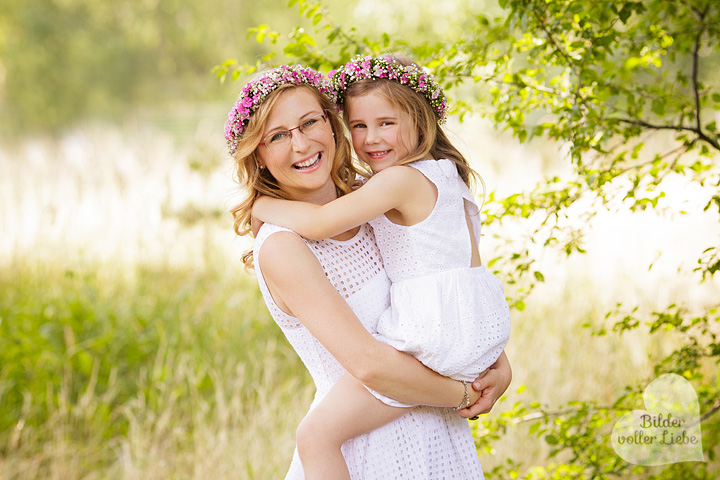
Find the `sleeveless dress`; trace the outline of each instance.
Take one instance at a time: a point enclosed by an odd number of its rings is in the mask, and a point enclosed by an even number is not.
[[[459,416],[450,408],[442,408],[421,406],[410,410],[400,418],[364,435],[356,437],[344,443],[342,449],[352,480],[476,480],[484,478],[468,422]],[[368,225],[363,225],[352,239],[344,241],[328,239],[319,241],[303,240],[318,259],[328,279],[344,297],[356,315],[367,329],[374,335],[378,318],[389,306],[390,283],[384,269],[372,230]],[[255,268],[261,292],[272,316],[309,371],[317,388],[311,409],[321,400],[345,371],[329,352],[303,325],[298,319],[283,312],[274,302],[265,283],[258,260],[264,241],[274,233],[291,230],[265,223],[257,234],[254,249]],[[304,475],[296,450],[285,480],[303,480]]]
[[[469,212],[475,238],[480,239],[479,210],[469,189],[459,176],[455,164],[448,159],[416,161],[410,164],[436,185],[438,197],[434,209],[426,219],[412,226],[396,225],[383,215],[369,221],[373,228],[386,271],[391,281],[391,307],[379,318],[377,338],[399,350],[410,354],[438,373],[458,380],[473,381],[477,375],[495,362],[509,340],[510,328],[510,314],[501,281],[482,266],[471,268],[471,241],[465,215],[465,199],[474,211]],[[408,406],[374,393],[384,402],[396,406]]]

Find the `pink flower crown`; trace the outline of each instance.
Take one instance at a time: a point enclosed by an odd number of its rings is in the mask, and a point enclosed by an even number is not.
[[[225,136],[228,146],[228,150],[231,155],[237,150],[237,146],[244,133],[250,118],[257,109],[273,91],[282,85],[289,84],[295,85],[306,84],[316,88],[322,93],[332,97],[328,81],[322,74],[312,69],[298,65],[282,65],[264,73],[259,77],[248,82],[240,93],[238,98],[228,115],[228,120],[225,127]]]
[[[423,95],[427,100],[432,108],[439,122],[444,122],[447,108],[447,99],[441,87],[435,80],[433,75],[414,65],[406,66],[396,62],[390,57],[382,56],[374,57],[368,56],[358,56],[343,66],[329,73],[331,88],[335,96],[335,102],[339,109],[343,107],[346,90],[354,83],[363,80],[387,79],[396,81]]]

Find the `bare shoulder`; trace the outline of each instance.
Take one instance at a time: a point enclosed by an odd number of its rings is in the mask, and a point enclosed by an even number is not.
[[[328,280],[318,259],[301,237],[293,232],[285,230],[275,232],[264,241],[259,252],[258,264],[262,271],[262,275],[275,304],[286,313],[297,318],[309,328],[308,319],[319,316],[319,310],[315,307],[327,302],[339,294]],[[311,329],[314,335],[318,335],[317,331]]]
[[[305,243],[297,234],[289,231],[279,231],[269,236],[263,243],[258,255],[258,262],[265,276],[272,276],[276,273],[285,272],[289,272],[308,259],[316,259]]]

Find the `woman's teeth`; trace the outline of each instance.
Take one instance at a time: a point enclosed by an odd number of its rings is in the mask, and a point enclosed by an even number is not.
[[[311,158],[306,161],[298,163],[293,165],[293,167],[301,169],[310,167],[314,166],[317,162],[319,162],[321,154],[319,152],[317,155]]]

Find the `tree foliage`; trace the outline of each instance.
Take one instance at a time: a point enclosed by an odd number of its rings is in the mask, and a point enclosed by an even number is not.
[[[197,101],[219,96],[220,86],[208,79],[207,73],[220,55],[255,55],[258,44],[243,43],[246,29],[257,22],[258,9],[248,9],[244,3],[231,0],[208,0],[204,2],[190,2],[183,0],[158,0],[119,2],[76,0],[4,0],[0,5],[0,118],[8,132],[15,131],[62,128],[88,117],[113,117],[139,105],[166,105],[171,102]],[[264,4],[270,8],[281,6],[280,0],[269,0]]]
[[[673,210],[678,203],[664,202],[664,182],[673,176],[701,189],[706,200],[705,209],[717,220],[720,215],[720,173],[715,161],[720,153],[720,136],[715,119],[720,108],[720,84],[715,75],[720,65],[720,4],[711,0],[657,0],[600,2],[589,0],[500,0],[501,16],[474,15],[474,25],[457,36],[412,43],[387,34],[371,35],[337,24],[321,1],[290,0],[289,5],[315,25],[310,31],[298,26],[286,35],[261,24],[249,32],[260,43],[269,44],[268,55],[252,66],[229,61],[215,68],[216,75],[237,77],[264,67],[278,51],[296,61],[327,72],[356,55],[402,50],[432,71],[449,92],[456,115],[479,110],[500,129],[510,131],[522,143],[537,137],[560,143],[566,149],[574,170],[571,178],[548,177],[531,190],[491,199],[487,207],[489,221],[525,220],[534,226],[523,240],[506,241],[515,248],[510,256],[503,256],[503,279],[515,286],[512,306],[523,309],[525,297],[536,283],[544,280],[530,245],[574,255],[583,253],[583,229],[600,210]],[[632,330],[646,331],[650,336],[681,338],[683,347],[657,363],[654,374],[678,373],[696,384],[702,418],[704,456],[710,462],[679,463],[660,468],[633,466],[617,457],[608,440],[614,422],[625,412],[642,407],[642,385],[630,385],[611,406],[576,400],[556,410],[537,404],[516,404],[511,410],[484,422],[477,446],[486,450],[509,429],[523,423],[549,446],[549,463],[543,466],[521,466],[510,460],[487,474],[488,478],[595,478],[709,479],[718,474],[715,461],[720,435],[720,344],[717,339],[720,322],[717,305],[669,305],[657,311],[645,311],[637,305],[621,305],[607,314],[603,324],[587,325],[594,335],[620,334]],[[697,254],[697,268],[678,271],[695,282],[713,281],[720,266],[720,245],[716,242]],[[571,207],[581,204],[583,225],[566,221]]]

